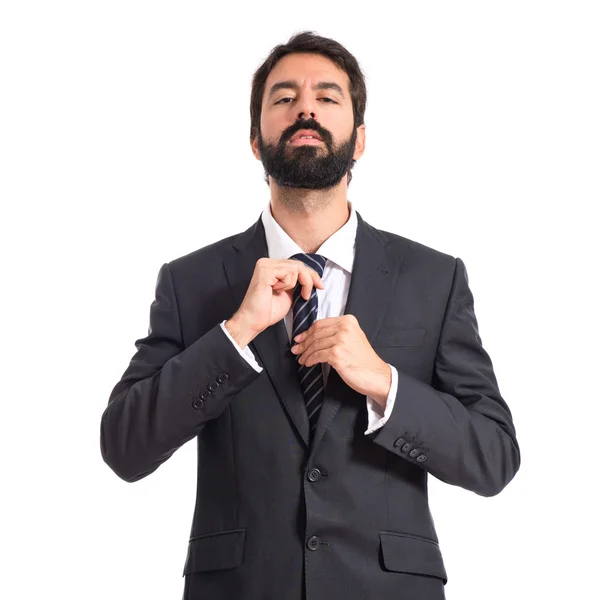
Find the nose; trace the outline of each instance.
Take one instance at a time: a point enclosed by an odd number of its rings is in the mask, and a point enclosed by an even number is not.
[[[307,119],[311,117],[314,119],[316,118],[315,111],[315,104],[313,99],[310,93],[303,93],[299,94],[297,103],[296,107],[298,111],[298,118],[305,118]]]

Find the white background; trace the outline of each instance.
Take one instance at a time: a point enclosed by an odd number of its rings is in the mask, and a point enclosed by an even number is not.
[[[82,1],[3,2],[0,11],[0,195],[2,202],[2,312],[1,533],[3,553],[0,597],[15,600],[34,598],[144,600],[181,598],[182,573],[195,498],[196,441],[186,444],[152,475],[132,485],[120,480],[101,459],[98,426],[109,395],[135,351],[133,340],[145,336],[158,269],[165,262],[251,226],[270,197],[261,166],[248,146],[250,78],[272,48],[304,28],[338,40],[357,57],[367,79],[366,154],[356,165],[348,196],[365,221],[465,260],[484,346],[491,356],[502,393],[512,411],[522,452],[522,470],[500,495],[487,499],[430,478],[430,501],[448,573],[447,599],[593,598],[598,592],[598,327],[597,258],[600,145],[599,20],[596,2],[368,2],[207,4],[199,2]]]

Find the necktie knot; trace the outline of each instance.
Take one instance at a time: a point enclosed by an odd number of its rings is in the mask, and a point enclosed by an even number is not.
[[[301,261],[316,271],[321,278],[323,275],[324,269],[327,259],[323,256],[319,254],[313,253],[297,253],[290,257],[290,259],[295,259]]]

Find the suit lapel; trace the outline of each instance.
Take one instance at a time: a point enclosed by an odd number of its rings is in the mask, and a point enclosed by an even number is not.
[[[249,346],[270,378],[281,401],[290,419],[307,447],[309,443],[309,423],[303,395],[298,379],[294,356],[291,352],[284,321],[283,319],[256,336]],[[239,236],[233,244],[234,252],[233,257],[224,265],[236,308],[241,305],[253,275],[256,263],[260,257],[268,257],[268,251],[262,218],[260,218],[253,226]]]
[[[379,328],[397,278],[402,256],[388,251],[387,238],[383,233],[366,223],[357,211],[358,222],[353,270],[344,314],[354,314],[368,339],[372,345]],[[259,334],[249,345],[254,354],[258,356],[271,380],[288,415],[307,448],[309,447],[309,423],[303,395],[298,379],[295,358],[291,352],[284,319]],[[238,236],[233,244],[234,254],[224,265],[236,308],[241,305],[254,271],[257,259],[269,256],[262,219],[260,218],[253,226]],[[338,410],[345,395],[350,389],[335,370],[331,367],[325,389],[324,399],[312,449],[315,450]]]

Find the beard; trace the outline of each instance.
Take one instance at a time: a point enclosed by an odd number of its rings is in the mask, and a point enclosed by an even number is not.
[[[353,157],[358,130],[354,128],[350,139],[334,147],[330,133],[325,131],[314,121],[309,120],[299,124],[297,123],[283,133],[278,144],[266,143],[259,131],[258,136],[258,147],[267,180],[269,175],[280,187],[300,188],[318,190],[330,188],[338,185],[344,176],[348,173],[354,162]],[[318,145],[304,144],[297,146],[292,146],[287,143],[296,132],[302,129],[310,129],[316,131],[324,142]]]

